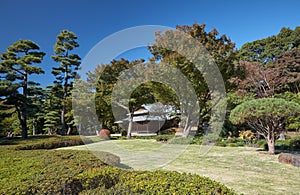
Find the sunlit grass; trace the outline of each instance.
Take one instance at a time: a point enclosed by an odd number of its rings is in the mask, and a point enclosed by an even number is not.
[[[278,155],[270,155],[259,152],[256,148],[240,147],[212,147],[210,151],[204,155],[199,155],[200,145],[189,145],[188,147],[176,145],[172,145],[159,143],[153,140],[115,140],[117,141],[102,142],[96,143],[86,146],[69,147],[68,149],[99,150],[108,151],[121,157],[121,162],[136,169],[151,169],[158,168],[175,171],[196,173],[200,175],[205,176],[220,182],[240,193],[247,194],[299,194],[300,190],[300,169],[289,165],[278,163]],[[158,166],[159,162],[163,166]]]

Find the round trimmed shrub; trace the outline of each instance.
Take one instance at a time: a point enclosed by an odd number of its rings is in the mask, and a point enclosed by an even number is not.
[[[103,139],[110,139],[110,131],[106,129],[102,129],[101,131],[100,129],[99,136],[102,140]]]

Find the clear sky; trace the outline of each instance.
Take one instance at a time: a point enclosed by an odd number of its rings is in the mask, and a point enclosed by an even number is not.
[[[205,23],[209,29],[216,28],[221,34],[225,34],[229,36],[239,49],[243,43],[263,38],[278,33],[282,27],[289,27],[293,29],[300,24],[300,1],[298,0],[227,0],[215,0],[213,1],[205,0],[137,0],[47,0],[43,1],[39,0],[0,0],[0,16],[1,20],[0,41],[0,53],[6,50],[7,46],[20,39],[29,39],[37,43],[46,54],[43,62],[41,65],[46,72],[43,76],[31,77],[41,82],[42,86],[50,85],[54,78],[51,74],[51,67],[58,65],[51,58],[56,37],[60,30],[67,29],[74,32],[78,36],[78,40],[80,47],[74,51],[83,58],[93,46],[103,39],[111,34],[126,28],[142,25],[161,25],[173,27],[177,24],[182,25],[190,25],[196,22],[200,24]],[[146,57],[137,55],[131,58],[135,58]]]

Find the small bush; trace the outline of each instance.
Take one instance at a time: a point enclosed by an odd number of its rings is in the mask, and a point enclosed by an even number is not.
[[[81,174],[82,180],[84,182],[89,178],[88,184],[84,183],[83,186],[87,188],[80,194],[101,194],[105,195],[116,194],[150,194],[148,195],[157,194],[236,194],[232,191],[221,184],[204,177],[199,176],[199,175],[165,171],[160,170],[151,172],[149,171],[133,171],[123,170],[112,168],[105,168],[100,170]],[[96,186],[98,181],[98,187]]]
[[[100,130],[99,134],[99,138],[107,140],[108,139],[110,139],[110,131],[106,129],[101,129],[103,130]]]
[[[227,145],[226,142],[222,141],[217,141],[215,144],[215,146],[224,147],[228,146]]]
[[[299,137],[294,137],[294,138],[290,140],[290,145],[292,148],[292,149],[296,150],[300,150],[300,137],[298,136]]]
[[[256,145],[257,143],[258,147],[263,148],[265,147],[265,143],[266,145],[267,143],[265,139],[261,139],[257,141],[256,140]]]
[[[155,137],[156,141],[161,142],[167,142],[173,138],[174,138],[174,135],[159,135]]]

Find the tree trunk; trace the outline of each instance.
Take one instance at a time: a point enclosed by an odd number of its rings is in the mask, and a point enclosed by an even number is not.
[[[190,120],[190,116],[188,113],[188,117],[187,115],[185,126],[183,131],[183,135],[181,135],[185,138],[187,138],[189,136],[191,128]]]
[[[65,104],[66,104],[67,93],[68,77],[68,67],[66,64],[65,69],[65,79],[63,89],[64,93],[63,98],[62,108],[61,117],[61,123],[62,127],[61,134],[62,136],[65,135],[65,112],[66,108]]]
[[[131,139],[131,135],[133,124],[133,116],[130,116],[133,114],[130,114],[129,122],[128,126],[127,135],[127,139]]]
[[[275,154],[275,140],[269,139],[267,139],[268,146],[268,150],[269,154],[275,155],[273,154]]]
[[[27,108],[27,78],[28,80],[27,74],[28,73],[24,72],[24,77],[23,94],[23,104],[21,110],[21,119],[20,123],[21,121],[22,133],[22,138],[25,139],[28,137],[27,126],[27,118],[26,114]]]
[[[71,127],[69,125],[68,128],[67,135],[70,135],[71,131]]]
[[[32,135],[35,135],[35,124],[33,124],[33,130]]]

